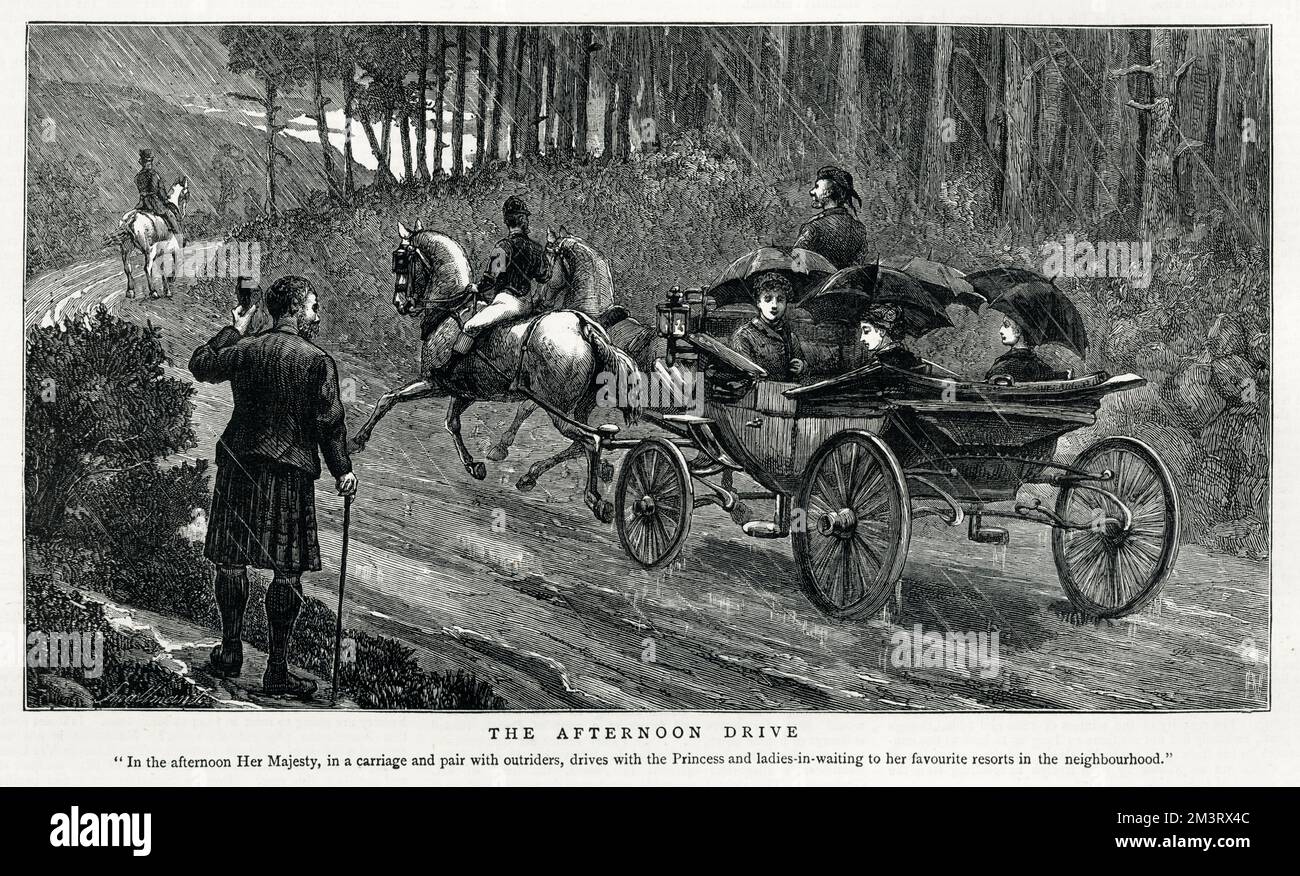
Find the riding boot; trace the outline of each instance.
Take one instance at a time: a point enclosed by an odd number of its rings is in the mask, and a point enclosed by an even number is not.
[[[462,330],[455,342],[447,359],[438,370],[445,377],[449,377],[465,358],[469,357],[476,337]]]
[[[209,661],[211,670],[221,677],[238,677],[242,670],[242,637],[243,619],[248,597],[248,580],[245,568],[219,568],[216,573],[215,593],[222,622],[222,643],[210,650]]]
[[[287,576],[277,573],[268,589],[266,597],[266,610],[270,641],[267,667],[263,679],[263,692],[268,695],[281,697],[310,698],[316,689],[316,683],[288,672],[288,649],[292,636],[293,628],[304,601],[299,576]]]

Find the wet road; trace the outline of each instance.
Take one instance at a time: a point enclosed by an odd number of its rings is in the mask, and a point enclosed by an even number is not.
[[[393,410],[355,462],[362,489],[353,507],[347,623],[402,639],[430,669],[467,668],[490,680],[512,707],[533,709],[1032,710],[1258,709],[1268,707],[1269,566],[1185,544],[1160,598],[1138,616],[1099,625],[1074,618],[1057,581],[1046,530],[1014,523],[1008,548],[976,544],[938,525],[915,529],[904,577],[904,610],[896,622],[829,623],[800,592],[788,543],[750,540],[716,507],[697,510],[687,548],[669,571],[645,572],[624,557],[613,527],[595,522],[581,500],[581,465],[557,467],[528,495],[512,486],[523,468],[563,446],[542,416],[524,426],[510,459],[490,466],[486,481],[472,481],[461,469],[442,426],[444,402],[427,400]],[[217,331],[227,318],[194,304],[181,286],[172,300],[124,299],[120,263],[104,258],[35,278],[27,284],[27,323],[76,318],[101,300],[119,314],[160,325],[180,378],[192,348]],[[997,632],[997,659],[970,671],[900,666],[897,632]],[[336,596],[341,504],[322,480],[317,497],[326,570],[307,581],[309,591],[331,603]],[[232,407],[228,387],[199,384],[195,398],[196,457],[208,457]],[[357,381],[349,423],[358,426],[379,394],[405,374],[379,374],[353,357],[340,355],[340,376]],[[471,407],[463,423],[471,447],[480,455],[513,413],[504,405]],[[1079,432],[1061,454],[1070,456],[1094,436]]]

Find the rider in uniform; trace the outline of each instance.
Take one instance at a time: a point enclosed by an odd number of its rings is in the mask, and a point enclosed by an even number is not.
[[[855,203],[860,204],[861,200],[853,185],[853,179],[849,172],[834,166],[825,166],[820,169],[810,195],[820,209],[820,213],[802,225],[794,246],[815,252],[824,257],[839,270],[858,263],[868,241],[865,227],[853,214]]]
[[[139,163],[142,169],[136,174],[135,181],[141,200],[136,208],[162,217],[173,234],[179,234],[179,218],[174,205],[170,202],[160,174],[154,169],[152,149],[141,149],[139,153]]]
[[[547,283],[551,275],[551,267],[543,245],[529,236],[529,208],[519,196],[510,196],[503,204],[503,216],[509,235],[498,242],[478,286],[479,292],[495,292],[493,301],[468,320],[454,345],[452,356],[441,369],[449,374],[462,357],[469,353],[476,339],[495,324],[529,315],[538,306],[533,283]]]

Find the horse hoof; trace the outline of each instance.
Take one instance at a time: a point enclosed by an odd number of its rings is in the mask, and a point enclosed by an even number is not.
[[[157,299],[161,297],[158,294],[154,292],[150,292],[150,296],[148,296],[152,299]]]
[[[536,484],[536,480],[525,477],[518,480],[515,485],[517,490],[521,492],[529,492],[535,488]]]
[[[495,444],[490,447],[486,453],[487,460],[498,462],[505,460],[508,454],[508,447],[501,444]]]
[[[363,451],[366,446],[366,441],[357,439],[355,437],[348,442],[348,449],[350,453],[357,453]]]
[[[599,470],[599,477],[603,482],[608,483],[612,481],[614,476],[614,468],[613,464],[607,461],[602,461]]]
[[[486,476],[486,467],[484,463],[480,461],[476,461],[465,465],[466,471],[476,480],[484,480]]]
[[[608,524],[613,522],[615,513],[615,507],[613,503],[604,499],[597,499],[592,506],[592,510],[595,517],[602,523]]]
[[[124,296],[128,299],[133,299],[136,297],[136,293],[132,290],[128,290]]]

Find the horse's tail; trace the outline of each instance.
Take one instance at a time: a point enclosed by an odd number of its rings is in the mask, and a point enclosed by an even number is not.
[[[616,375],[619,386],[633,386],[639,379],[637,365],[631,356],[613,344],[604,328],[590,316],[579,311],[573,311],[579,319],[582,335],[593,348],[603,370],[607,373]],[[641,394],[632,392],[629,404],[620,405],[619,409],[628,425],[635,424],[641,416],[642,406],[639,400]]]
[[[137,212],[133,210],[125,214],[117,224],[112,231],[105,233],[101,239],[101,245],[106,246],[119,246],[123,238],[131,234],[130,228],[130,224]]]

